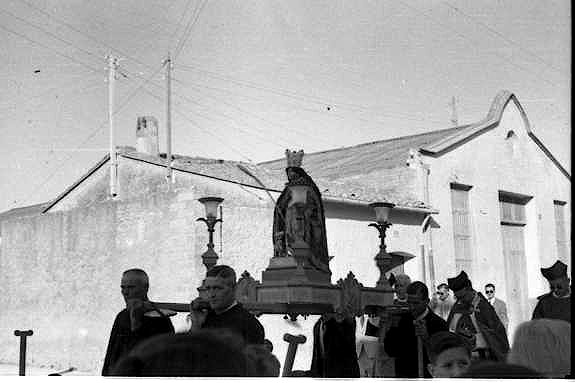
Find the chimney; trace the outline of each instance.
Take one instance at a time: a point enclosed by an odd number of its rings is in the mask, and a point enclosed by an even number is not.
[[[152,116],[146,116],[142,117],[137,117],[137,129],[136,134],[137,140],[136,145],[137,151],[143,153],[155,156],[159,156],[158,128],[158,122],[156,118]]]

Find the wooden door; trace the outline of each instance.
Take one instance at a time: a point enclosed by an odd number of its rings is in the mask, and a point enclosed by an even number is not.
[[[524,225],[515,225],[501,224],[501,231],[505,269],[505,283],[506,299],[509,321],[508,336],[511,337],[516,326],[520,323],[530,318],[527,289],[527,273],[524,243]]]

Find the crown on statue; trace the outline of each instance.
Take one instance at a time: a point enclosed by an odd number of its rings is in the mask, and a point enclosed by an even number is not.
[[[287,168],[288,167],[301,167],[304,154],[303,150],[296,151],[292,151],[288,149],[286,149]]]

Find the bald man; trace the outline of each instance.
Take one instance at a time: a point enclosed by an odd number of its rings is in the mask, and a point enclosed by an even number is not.
[[[169,333],[174,333],[174,328],[169,318],[163,315],[162,311],[156,310],[158,315],[154,317],[143,314],[150,309],[154,309],[153,305],[148,299],[149,280],[146,272],[140,269],[131,269],[124,271],[121,281],[121,291],[127,307],[117,314],[111,332],[102,371],[103,377],[111,374],[116,363],[139,343],[144,340],[158,334]]]

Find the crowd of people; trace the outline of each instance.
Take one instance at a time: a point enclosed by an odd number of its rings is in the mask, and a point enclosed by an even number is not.
[[[511,347],[508,337],[508,320],[506,303],[495,296],[495,284],[489,283],[484,286],[485,295],[475,289],[465,271],[439,285],[432,295],[422,281],[413,281],[405,274],[395,276],[391,282],[396,290],[393,310],[376,311],[355,318],[341,308],[321,316],[315,324],[313,331],[313,354],[309,371],[295,371],[292,376],[351,378],[361,377],[432,378],[465,377],[488,378],[560,378],[571,377],[570,350],[570,281],[565,263],[557,261],[552,267],[540,269],[551,290],[539,298],[530,320],[520,324],[515,331]],[[209,269],[202,284],[205,294],[191,302],[191,327],[189,332],[176,334],[169,318],[148,299],[149,276],[141,269],[129,269],[122,274],[121,290],[127,307],[116,316],[112,329],[102,371],[102,375],[135,376],[277,377],[280,373],[280,363],[273,353],[273,344],[265,338],[265,331],[259,320],[236,301],[236,274],[230,266],[218,265]],[[377,367],[382,353],[393,359],[393,376],[385,376]]]

